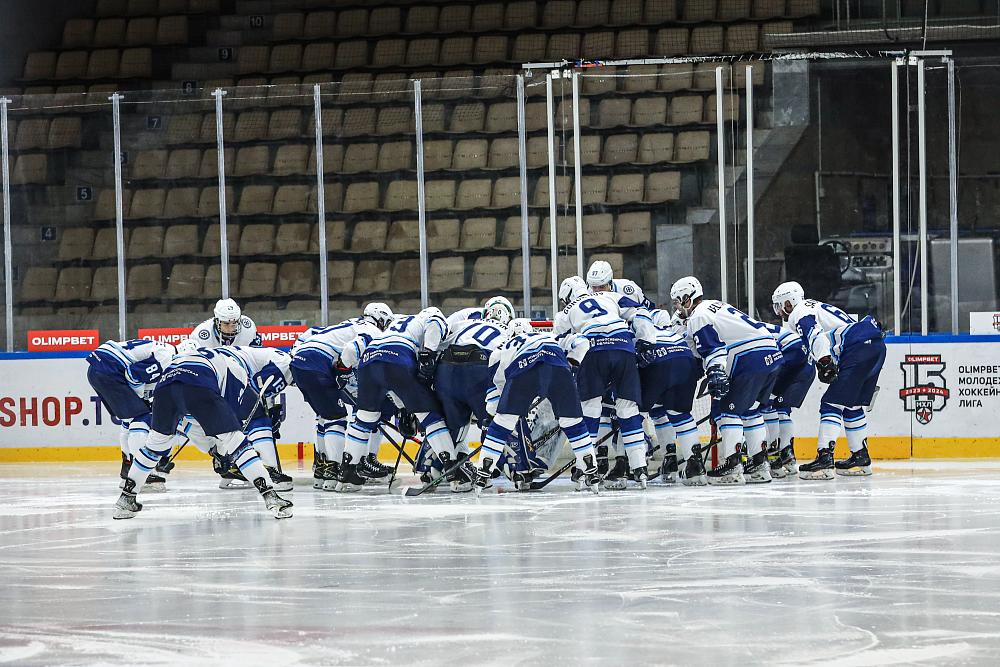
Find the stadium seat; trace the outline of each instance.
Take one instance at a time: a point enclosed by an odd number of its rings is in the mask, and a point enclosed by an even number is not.
[[[585,215],[582,220],[583,243],[585,248],[596,248],[608,246],[612,244],[614,231],[613,216],[609,213]]]
[[[499,138],[491,141],[489,148],[487,162],[487,167],[491,169],[504,169],[517,167],[519,163],[519,155],[518,140],[514,138]]]
[[[759,41],[759,25],[754,23],[747,23],[728,27],[725,32],[724,52],[729,53],[746,53],[758,51]]]
[[[477,258],[473,266],[471,284],[467,289],[478,292],[493,291],[503,289],[509,281],[510,268],[511,260],[506,256],[483,256]]]
[[[302,114],[300,109],[280,109],[271,113],[268,123],[267,130],[267,139],[273,141],[298,138],[302,133]]]
[[[455,207],[456,191],[456,183],[452,180],[435,180],[426,182],[425,187],[425,206],[427,211],[447,210]]]
[[[327,251],[340,251],[345,249],[347,241],[346,223],[341,220],[326,220]],[[310,235],[308,253],[319,253],[319,225],[312,225]]]
[[[609,0],[580,0],[577,5],[573,26],[585,28],[600,27],[608,25],[609,21],[609,13],[610,5]]]
[[[685,22],[703,22],[716,20],[717,0],[698,0],[695,2],[683,2],[683,12],[679,20]]]
[[[620,30],[616,35],[614,52],[615,58],[631,58],[644,57],[648,55],[650,50],[649,37],[649,31],[644,29]]]
[[[430,66],[438,63],[439,55],[440,41],[436,38],[420,38],[410,40],[406,47],[405,65],[411,67]]]
[[[310,213],[309,206],[312,187],[305,185],[280,185],[275,192],[271,215],[285,216]]]
[[[580,57],[581,41],[581,36],[578,34],[551,34],[548,39],[546,50],[546,60],[574,60]]]
[[[194,178],[198,177],[201,157],[201,150],[197,149],[176,149],[170,151],[167,160],[163,176],[164,178],[173,180],[178,179]]]
[[[643,201],[647,203],[661,203],[671,201],[676,201],[680,199],[680,171],[672,171],[670,172],[653,173],[648,175],[646,180]]]
[[[637,134],[621,134],[608,136],[604,143],[604,147],[601,157],[601,163],[610,165],[625,164],[636,161],[639,139]]]
[[[526,144],[526,150],[527,166],[530,168],[548,166],[548,145],[546,137],[530,137]]]
[[[243,226],[239,242],[235,254],[244,256],[269,255],[274,253],[275,226],[268,224],[252,224]]]
[[[346,193],[344,197],[343,210],[346,213],[355,213],[365,211],[378,210],[380,206],[379,189],[379,184],[376,182],[363,182],[359,183],[352,183],[347,186]]]
[[[512,249],[520,250],[522,247],[522,220],[519,215],[507,218],[503,224],[503,231],[498,248],[507,250]],[[528,224],[528,235],[529,247],[536,246],[539,233],[540,219],[538,216],[528,216],[527,220]]]
[[[98,267],[94,272],[90,295],[90,301],[101,303],[113,302],[117,303],[118,299],[118,284],[117,267],[109,266],[111,267]]]
[[[331,43],[318,42],[320,43],[311,43],[306,45],[303,52],[301,65],[302,69],[308,71],[328,69],[333,68],[335,61],[335,45]]]
[[[704,98],[699,95],[682,95],[672,97],[669,105],[666,123],[669,125],[680,125],[696,123],[701,123],[703,119],[704,107]]]
[[[679,163],[686,163],[706,160],[710,159],[710,151],[711,133],[707,131],[690,131],[679,133],[674,146],[672,162]]]
[[[277,265],[273,263],[253,262],[247,264],[242,273],[239,283],[239,296],[243,298],[263,296],[273,296],[277,274]]]
[[[42,51],[40,52],[31,52],[27,56],[23,73],[23,78],[28,81],[35,80],[46,80],[56,78],[72,78],[70,77],[57,77],[57,59],[62,55],[49,51]],[[76,53],[86,53],[84,52],[76,51]]]
[[[122,51],[118,75],[121,79],[128,79],[132,78],[141,79],[151,79],[153,74],[152,57],[152,50],[149,48],[129,48]]]
[[[150,218],[160,218],[162,215],[166,197],[166,190],[162,189],[143,189],[138,190],[134,193],[130,209],[130,219],[136,220]]]
[[[376,131],[378,135],[384,136],[402,134],[413,132],[414,128],[414,122],[411,108],[401,107],[389,107],[380,109],[377,116]]]
[[[62,51],[58,56],[53,74],[45,78],[66,79],[79,79],[87,77],[89,57],[88,51]],[[117,67],[114,72],[117,73]],[[117,51],[113,52],[117,55]],[[32,64],[30,60],[28,64]]]
[[[673,92],[692,89],[693,85],[693,75],[694,67],[689,63],[679,63],[677,64],[666,64],[661,67],[660,74],[656,79],[657,89],[664,92]]]
[[[465,288],[465,260],[461,257],[441,257],[433,260],[430,265],[429,272],[429,292],[441,293]]]
[[[22,151],[46,149],[48,142],[49,126],[50,122],[49,119],[28,118],[20,121],[17,125],[17,129],[13,146],[13,151]]]
[[[331,182],[331,178],[326,178],[324,185],[324,194],[325,208],[326,212],[335,212],[344,210],[344,188],[342,184],[338,182]],[[311,188],[309,196],[308,213],[318,213],[317,202],[317,188]]]
[[[205,179],[218,179],[218,153],[216,148],[211,148],[205,150],[202,154],[202,158],[199,170],[198,177]],[[224,149],[223,159],[226,176],[232,176],[236,161],[236,149],[232,147],[228,147]]]
[[[545,102],[529,102],[525,104],[525,127],[527,132],[546,130],[548,122],[548,114]]]
[[[346,110],[341,131],[342,137],[351,137],[368,136],[376,134],[376,119],[378,110],[370,107],[364,107],[362,108],[353,108]]]
[[[488,207],[492,199],[492,181],[488,179],[468,179],[460,182],[457,189],[455,204],[455,208],[462,210],[474,209]]]
[[[471,24],[471,30],[474,32],[480,32],[497,31],[503,29],[504,12],[505,6],[501,3],[482,3],[475,5],[472,15]]]
[[[203,121],[202,114],[178,114],[167,117],[166,130],[166,144],[178,144],[195,143],[201,141],[201,130]],[[213,117],[213,128],[214,126],[214,115]]]
[[[457,104],[452,111],[451,118],[448,129],[449,132],[458,133],[466,133],[483,131],[485,118],[485,105],[480,102]]]
[[[413,34],[427,34],[437,32],[439,12],[438,6],[412,6],[407,13],[403,31],[404,33]]]
[[[259,175],[263,175],[269,173],[270,158],[270,152],[268,146],[250,146],[239,148],[235,158],[233,170],[235,176],[240,177]]]
[[[557,247],[576,246],[576,229],[575,216],[571,215],[560,215],[556,217],[557,231]],[[536,248],[550,248],[551,244],[551,225],[549,217],[544,217],[541,222],[539,238]]]
[[[162,226],[145,226],[134,229],[127,247],[126,255],[129,260],[152,257],[158,257],[163,255],[164,229]]]
[[[323,149],[323,159],[324,175],[331,174],[335,174],[343,169],[344,146],[340,144],[324,144]],[[312,175],[316,174],[316,154],[315,145],[309,147],[309,156],[305,163],[305,173]],[[279,147],[279,159],[281,149]]]
[[[635,99],[632,109],[632,114],[631,125],[641,127],[645,127],[665,124],[667,116],[667,101],[665,97],[661,96]]]
[[[94,45],[95,20],[87,18],[81,18],[77,19],[70,19],[65,22],[63,30],[62,45],[63,49],[84,48]]]
[[[95,236],[94,244],[91,258],[100,260],[104,259],[117,258],[116,228],[112,227],[106,227],[98,230]],[[123,237],[124,245],[127,247],[131,234],[131,229],[126,227],[123,231]]]
[[[361,221],[355,224],[351,237],[350,252],[382,252],[385,248],[388,231],[388,222],[383,220]]]
[[[103,18],[97,21],[94,27],[92,41],[88,44],[82,44],[78,46],[109,47],[121,46],[125,42],[127,22],[124,18]]]
[[[349,260],[335,260],[328,262],[328,287],[331,294],[339,294],[351,292],[354,284],[355,266],[354,262]]]
[[[379,149],[376,170],[380,172],[407,170],[413,168],[413,156],[414,146],[411,141],[399,141],[382,144]]]
[[[62,261],[90,258],[94,244],[95,230],[91,227],[73,227],[64,229],[61,233],[59,248],[57,258]]]
[[[175,263],[172,267],[167,283],[166,298],[178,299],[202,297],[206,294],[205,287],[205,266],[198,264],[189,264]]]
[[[459,297],[448,297],[443,299],[442,299],[440,308],[447,314],[456,312],[465,308],[476,307],[479,305],[478,300],[473,298]]]
[[[403,39],[383,39],[375,42],[372,56],[369,65],[373,67],[380,67],[382,68],[402,66],[406,59],[406,52],[407,42]]]
[[[601,244],[599,245],[613,245],[618,247],[635,246],[646,246],[651,243],[652,238],[651,225],[651,214],[647,211],[638,211],[619,213],[614,228],[614,236],[613,243]],[[598,243],[592,246],[588,243],[588,247],[597,247]]]
[[[485,123],[485,131],[490,132],[517,132],[517,112],[516,105],[512,102],[502,102],[491,104],[488,110]]]
[[[167,228],[163,237],[161,256],[168,258],[177,258],[197,255],[199,248],[199,231],[197,225],[173,225]]]
[[[691,30],[689,46],[689,52],[693,55],[700,55],[720,53],[724,50],[723,42],[724,30],[722,26],[705,26],[701,27],[696,27]]]
[[[419,248],[418,220],[398,220],[392,222],[389,229],[385,245],[384,251],[388,253],[411,252],[416,252]]]
[[[301,175],[315,172],[315,160],[310,165],[310,146],[303,144],[290,144],[279,146],[275,154],[274,164],[271,171],[276,176],[282,176]],[[342,164],[338,164],[332,171],[339,170]],[[324,145],[324,160],[326,160],[326,149]]]
[[[377,163],[379,145],[374,143],[357,143],[348,145],[344,153],[342,172],[347,174],[375,171]]]
[[[196,187],[189,188],[176,188],[168,190],[162,215],[163,219],[193,218],[197,216],[198,212],[200,189]]]
[[[458,218],[436,218],[432,217],[427,222],[427,243],[429,252],[434,253],[455,250],[455,244],[460,234],[460,224]]]
[[[66,267],[60,270],[54,294],[54,300],[60,302],[84,300],[89,297],[92,284],[92,270],[88,267]]]
[[[728,22],[746,19],[750,17],[751,13],[751,0],[717,0],[717,4],[715,20]]]
[[[377,35],[394,35],[402,32],[403,25],[401,8],[394,6],[386,6],[373,9],[370,14],[368,28],[368,34]]]
[[[157,28],[158,19],[154,17],[141,17],[129,19],[125,33],[124,44],[131,46],[144,46],[153,44],[156,40]],[[120,40],[102,45],[109,46],[115,46],[121,44]]]
[[[307,14],[304,21],[303,28],[303,37],[308,41],[319,39],[332,37],[336,35],[336,12],[332,11],[314,11]]]
[[[622,275],[624,271],[624,256],[620,253],[594,253],[589,256],[587,260],[587,265],[591,264],[596,261],[606,261],[611,265],[614,275]]]
[[[452,142],[449,140],[432,140],[424,142],[424,167],[426,171],[437,171],[451,168],[452,162]]]
[[[674,144],[674,135],[670,133],[651,133],[644,134],[639,142],[637,154],[634,161],[641,164],[652,164],[672,161],[675,153]]]
[[[724,95],[723,100],[723,118],[725,121],[740,120],[740,99],[739,95]],[[704,122],[714,124],[717,118],[717,97],[713,94],[708,97],[705,103],[705,117]]]
[[[608,203],[615,204],[619,204],[636,203],[642,201],[644,188],[643,176],[640,174],[613,174],[610,179],[608,195]]]
[[[22,154],[17,157],[11,176],[11,183],[15,185],[20,185],[43,184],[48,182],[48,163],[47,156],[43,154]]]
[[[236,209],[236,214],[241,216],[264,215],[269,215],[272,209],[274,196],[274,186],[270,185],[248,185],[243,188],[239,196],[239,200]]]
[[[201,255],[211,257],[219,257],[221,253],[220,234],[220,224],[210,224],[207,230],[202,245]],[[235,249],[239,248],[241,229],[238,225],[232,224],[227,224],[227,241],[230,249]]]
[[[268,125],[268,112],[263,110],[253,110],[242,112],[238,115],[235,126],[233,141],[240,143],[262,140],[267,137]]]
[[[754,0],[753,7],[752,18],[759,19],[773,19],[780,18],[790,15],[786,13],[786,0]],[[949,4],[959,4],[957,3],[946,3]],[[978,9],[978,2],[976,2],[977,7]]]
[[[394,261],[388,294],[396,294],[411,293],[418,290],[420,285],[420,275],[419,260],[415,259],[405,259]]]
[[[204,295],[220,295],[222,292],[221,265],[216,264],[208,267],[206,270],[204,282]],[[239,285],[240,272],[240,265],[230,263],[229,268],[229,282],[230,286],[234,286]]]
[[[546,55],[547,37],[545,34],[532,34],[520,34],[515,37],[512,54],[512,61],[526,63],[543,61]]]
[[[493,192],[490,204],[491,208],[507,208],[520,206],[521,198],[520,176],[506,177],[498,179],[494,184]]]
[[[474,39],[471,37],[447,37],[442,41],[439,52],[437,64],[443,66],[467,65],[472,62],[474,47]]]
[[[549,277],[547,259],[546,255],[530,255],[529,266],[530,273],[529,277],[531,289],[544,289],[547,285]],[[519,257],[514,257],[510,265],[510,271],[506,291],[514,291],[521,292],[523,288],[523,260]]]
[[[153,15],[157,13],[158,9],[158,4],[157,0],[128,0],[127,9],[125,13],[130,16],[134,16]]]
[[[320,121],[322,126],[322,133],[324,137],[335,136],[341,135],[343,131],[344,121],[344,110],[339,108],[324,108],[321,113]],[[315,123],[314,117],[310,117],[308,125],[310,132],[314,134]]]
[[[587,175],[582,177],[581,186],[581,202],[585,205],[606,203],[608,179],[606,175]],[[573,197],[574,202],[576,197]]]
[[[615,33],[610,31],[587,31],[583,36],[581,44],[581,54],[584,58],[591,59],[604,59],[613,57],[615,49]]]
[[[374,296],[383,294],[389,291],[393,263],[386,260],[361,260],[355,270],[352,293],[367,296]]]
[[[364,41],[349,41],[339,43],[336,50],[336,55],[334,63],[334,68],[340,70],[349,70],[364,67],[368,65],[368,43]]]
[[[469,31],[472,24],[472,7],[469,5],[443,5],[439,15],[437,32],[446,33],[460,33]]]
[[[570,27],[575,20],[576,6],[575,0],[549,0],[543,5],[541,20],[541,27],[548,29]]]
[[[538,179],[532,202],[532,206],[549,207],[549,176],[543,176]],[[557,176],[556,185],[556,204],[568,204],[571,185],[571,180],[569,176]]]
[[[452,168],[458,170],[482,169],[486,167],[487,162],[488,142],[483,139],[465,139],[456,141],[452,163]]]
[[[298,70],[302,68],[303,50],[302,44],[282,44],[272,47],[270,53],[266,71],[273,72],[289,72]],[[265,71],[263,70],[253,70],[256,71]]]
[[[657,65],[630,65],[625,70],[625,78],[622,79],[622,90],[631,93],[650,92],[656,89],[657,80],[659,77],[659,69]]]
[[[391,181],[386,189],[385,200],[383,208],[390,211],[416,211],[418,207],[417,181]]]
[[[47,146],[49,150],[56,150],[66,148],[80,148],[82,140],[82,119],[78,116],[64,116],[53,119],[49,128]]]
[[[567,99],[560,102],[557,107],[555,112],[554,123],[555,128],[572,130],[573,126],[572,103],[572,99]],[[578,107],[581,127],[586,127],[590,125],[591,110],[590,109],[590,100],[585,98],[580,98]]]
[[[304,254],[309,251],[312,224],[307,223],[287,223],[278,225],[274,243],[274,253],[279,255]],[[301,187],[299,186],[282,186],[286,187]]]
[[[497,239],[497,218],[487,217],[489,218],[469,218],[462,224],[460,240],[458,250],[465,252],[473,252],[495,247]]]
[[[820,14],[820,4],[819,0],[788,0],[787,12],[787,16],[794,18],[798,18]]]
[[[160,299],[163,294],[163,285],[162,268],[160,264],[147,264],[130,267],[127,275],[126,296],[127,300]]]
[[[311,294],[314,290],[315,280],[315,267],[311,261],[292,261],[282,263],[278,273],[276,291],[278,295],[283,296]]]
[[[629,125],[631,121],[632,109],[632,103],[630,99],[626,98],[612,98],[601,100],[598,106],[598,121],[595,126],[599,128],[609,128]]]

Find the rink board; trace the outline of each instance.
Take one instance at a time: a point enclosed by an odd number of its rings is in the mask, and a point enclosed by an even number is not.
[[[870,428],[869,446],[874,458],[1000,457],[1000,354],[1000,336],[933,336],[890,338],[886,362],[880,380],[881,390],[869,416]],[[118,458],[118,427],[104,409],[86,380],[86,353],[15,353],[0,355],[0,377],[5,378],[0,389],[0,461],[109,460]],[[288,417],[281,430],[281,450],[284,457],[311,459],[314,418],[299,392],[293,388],[284,395]],[[804,456],[815,450],[819,400],[825,387],[815,383],[802,409],[795,413],[797,450]],[[386,442],[382,451],[383,458],[395,459],[395,451]],[[202,454],[186,450],[182,457],[198,458]]]

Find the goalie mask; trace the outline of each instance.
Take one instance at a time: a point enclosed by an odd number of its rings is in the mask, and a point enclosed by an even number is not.
[[[515,315],[513,306],[509,300],[502,296],[495,296],[486,301],[483,310],[483,315],[484,319],[496,322],[502,325],[507,325],[513,320]]]
[[[222,299],[217,302],[214,311],[214,330],[217,337],[223,345],[231,345],[235,340],[241,329],[241,310],[234,300],[230,299]]]

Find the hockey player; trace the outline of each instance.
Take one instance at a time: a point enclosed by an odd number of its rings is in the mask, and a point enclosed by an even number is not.
[[[656,343],[637,357],[642,393],[641,412],[648,414],[654,423],[658,443],[664,452],[661,473],[663,482],[674,482],[679,471],[681,480],[686,485],[703,485],[707,483],[702,458],[697,424],[691,414],[695,392],[703,373],[683,333],[676,332],[670,313],[656,309],[649,314],[656,328]],[[679,469],[678,462],[684,465]]]
[[[643,290],[634,281],[623,278],[611,278],[610,285],[610,291],[625,296],[641,305],[648,310],[653,310],[655,306],[644,294]],[[599,260],[594,262],[588,271],[588,280],[591,273],[603,276],[613,275],[613,269],[609,263],[603,260]]]
[[[490,364],[493,380],[487,404],[488,410],[493,417],[483,441],[477,486],[487,488],[492,475],[492,469],[499,460],[520,418],[525,417],[536,396],[548,399],[555,415],[573,450],[579,475],[579,490],[587,488],[597,494],[600,481],[592,437],[585,424],[577,391],[566,355],[553,336],[535,331],[528,320],[522,318],[511,321],[503,343],[491,353]],[[586,352],[584,345],[579,351]]]
[[[231,457],[262,496],[268,510],[277,518],[290,517],[292,503],[277,495],[260,458],[251,446],[242,430],[241,419],[244,413],[249,414],[260,398],[278,394],[292,381],[289,355],[281,350],[261,348],[219,348],[215,350],[203,349],[176,357],[164,371],[154,391],[154,404],[150,434],[145,445],[135,455],[114,513],[116,519],[132,518],[142,507],[136,500],[136,493],[161,456],[167,454],[179,422],[187,415],[196,420],[206,435],[217,439],[220,453]]]
[[[703,361],[709,391],[714,399],[712,413],[721,434],[720,457],[721,463],[707,473],[709,484],[733,484],[770,482],[770,474],[766,450],[766,429],[759,409],[769,398],[782,357],[772,335],[766,330],[765,325],[726,303],[704,299],[701,283],[695,277],[685,277],[675,282],[671,289],[671,298],[675,308],[686,322],[688,336],[695,341],[696,348]],[[741,442],[746,442],[748,460],[744,471],[739,450]]]
[[[883,332],[875,320],[869,316],[857,321],[837,307],[817,301],[805,299],[803,289],[797,282],[780,284],[772,298],[784,320],[801,335],[816,366],[819,381],[829,385],[821,400],[817,459],[799,466],[799,476],[803,479],[833,479],[834,473],[850,476],[871,474],[871,462],[867,447],[867,421],[864,408],[870,406],[877,390],[877,383],[886,355]],[[841,429],[845,430],[851,454],[849,458],[835,462],[833,456],[835,443]]]
[[[638,406],[641,401],[641,390],[636,359],[637,346],[641,352],[656,343],[656,332],[647,310],[629,297],[611,292],[613,276],[607,263],[596,262],[588,273],[585,287],[577,276],[563,281],[558,295],[565,308],[556,315],[553,330],[557,336],[573,333],[586,336],[590,348],[582,361],[576,379],[584,417],[592,438],[596,439],[600,423],[603,396],[610,394],[613,398],[622,439],[633,478],[645,489],[647,483],[645,434]]]
[[[815,367],[799,334],[785,327],[767,325],[767,329],[772,333],[783,356],[782,363],[772,391],[772,396],[762,411],[767,432],[769,461],[772,478],[781,478],[796,474],[798,468],[794,453],[794,430],[791,412],[801,406],[815,378]],[[775,305],[776,312],[779,307]]]
[[[222,346],[252,346],[259,347],[262,343],[255,324],[252,319],[242,314],[240,307],[231,299],[222,299],[217,302],[214,309],[213,318],[203,322],[194,329],[190,337],[196,342],[199,348],[214,348]]]
[[[455,447],[441,413],[442,408],[428,385],[434,376],[434,360],[447,330],[445,318],[439,309],[432,307],[413,315],[398,315],[386,330],[370,340],[360,336],[344,349],[340,359],[345,367],[356,369],[358,384],[357,410],[347,432],[346,444],[341,471],[341,491],[359,490],[365,479],[359,473],[359,466],[365,465],[363,458],[371,436],[382,417],[385,398],[390,391],[399,398],[407,410],[416,416],[424,433],[424,439],[447,470],[454,462],[459,464],[451,481],[453,491],[469,491],[475,476],[475,470],[467,459],[457,462]]]
[[[119,439],[122,460],[120,476],[124,482],[135,453],[144,445],[149,432],[151,413],[150,395],[163,370],[175,355],[177,349],[170,344],[141,339],[124,341],[107,341],[94,350],[87,358],[88,366],[87,377],[88,381],[109,413],[120,421],[122,430]],[[146,480],[145,491],[164,490],[165,478],[152,472]]]
[[[317,438],[314,462],[314,488],[335,491],[339,482],[340,466],[344,450],[348,411],[345,406],[343,389],[346,384],[350,371],[339,364],[344,349],[360,336],[366,336],[368,340],[375,337],[392,322],[393,313],[385,303],[374,302],[366,305],[362,317],[349,319],[331,327],[313,327],[302,333],[292,348],[291,372],[297,386],[316,415],[316,430]],[[371,466],[382,467],[372,452],[365,457]]]

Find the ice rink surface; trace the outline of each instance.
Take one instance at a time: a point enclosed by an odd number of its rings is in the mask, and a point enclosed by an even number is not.
[[[558,484],[535,494],[455,495],[445,491],[407,500],[379,485],[351,496],[313,491],[301,471],[292,520],[271,519],[254,491],[219,491],[207,465],[186,463],[173,473],[168,493],[140,496],[146,508],[132,521],[111,521],[111,507],[117,496],[117,464],[0,465],[0,663],[16,665],[184,665],[189,666],[565,664],[996,664],[1000,659],[1000,462],[902,462],[877,465],[873,478],[778,482],[763,487],[701,488],[660,487],[592,496]]]

